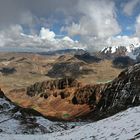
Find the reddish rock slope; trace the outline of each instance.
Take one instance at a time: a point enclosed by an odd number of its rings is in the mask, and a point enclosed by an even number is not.
[[[84,85],[75,80],[71,78],[67,78],[55,80],[40,82],[34,84],[29,87],[23,89],[13,90],[8,93],[7,97],[17,104],[25,108],[31,108],[39,112],[43,115],[51,119],[64,120],[72,120],[76,118],[79,118],[84,116],[93,119],[97,119],[105,116],[109,116],[120,111],[132,106],[140,105],[140,64],[137,65],[130,67],[122,72],[118,77],[111,82],[106,84],[90,85]]]

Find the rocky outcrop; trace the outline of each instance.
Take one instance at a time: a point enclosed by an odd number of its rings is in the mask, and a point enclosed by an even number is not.
[[[101,96],[101,92],[104,86],[105,85],[103,85],[99,84],[101,85],[96,85],[90,86],[92,85],[87,85],[76,90],[75,94],[74,92],[74,97],[72,98],[72,102],[75,104],[82,104],[80,105],[85,104],[87,104],[91,106],[95,106],[99,103]]]
[[[93,105],[97,105],[101,97],[101,92],[104,86],[105,85],[92,85],[94,86],[88,85],[81,85],[83,84],[79,82],[72,78],[70,78],[66,77],[66,78],[56,80],[46,81],[40,83],[36,83],[33,85],[27,88],[27,95],[28,95],[32,97],[34,96],[38,96],[42,97],[46,99],[50,96],[58,97],[59,95],[61,98],[62,99],[69,99],[70,97],[70,103],[75,104],[73,105],[79,104],[80,105],[84,104]]]
[[[38,82],[33,85],[32,85],[29,87],[27,87],[27,95],[31,96],[31,97],[39,95],[40,97],[44,97],[46,99],[51,95],[55,96],[56,98],[59,95],[63,98],[70,96],[68,92],[67,94],[65,91],[66,90],[69,88],[78,88],[80,87],[80,83],[74,79],[72,78],[67,78],[66,76],[66,78],[55,80],[53,80],[41,82],[40,83]]]

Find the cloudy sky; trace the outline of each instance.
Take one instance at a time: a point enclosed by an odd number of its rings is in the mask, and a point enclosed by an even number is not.
[[[123,45],[138,44],[140,41],[140,0],[0,0],[0,50],[11,50],[24,51],[22,50],[31,51],[44,51],[61,49],[72,48],[81,48],[91,50],[99,50],[105,46],[116,45]]]

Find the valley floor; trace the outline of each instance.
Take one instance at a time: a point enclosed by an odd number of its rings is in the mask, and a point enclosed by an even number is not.
[[[84,125],[85,126],[78,126],[73,129],[68,130],[59,132],[49,133],[51,134],[39,135],[8,135],[0,134],[0,139],[3,140],[131,140],[136,140],[140,139],[140,105],[139,107],[135,107],[127,109],[127,110],[117,114],[111,117],[101,120],[100,121]]]

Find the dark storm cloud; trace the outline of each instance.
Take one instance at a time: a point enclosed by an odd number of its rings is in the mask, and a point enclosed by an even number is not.
[[[74,14],[76,10],[72,10],[75,9],[76,9],[75,6],[78,1],[72,0],[1,0],[0,3],[0,25],[3,26],[10,24],[20,24],[25,23],[23,24],[30,22],[28,16],[30,16],[30,18],[37,17],[35,18],[40,18],[45,17],[43,18],[48,18],[56,15],[57,19],[58,18],[65,15]],[[32,16],[34,17],[31,17]]]

